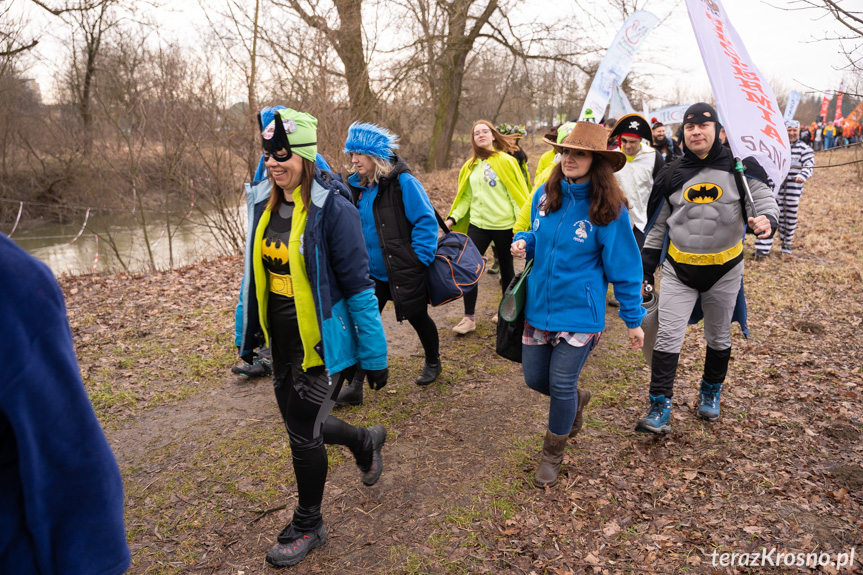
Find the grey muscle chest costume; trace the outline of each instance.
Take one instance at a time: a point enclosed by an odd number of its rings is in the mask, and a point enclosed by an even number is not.
[[[660,252],[668,236],[667,257],[662,267],[662,278],[659,303],[659,326],[653,355],[650,394],[671,397],[678,360],[688,321],[698,296],[701,295],[707,348],[703,380],[711,384],[724,383],[731,349],[730,325],[743,272],[742,238],[746,227],[743,204],[733,173],[728,169],[720,169],[730,165],[725,151],[719,153],[717,140],[708,157],[713,159],[695,172],[698,160],[687,150],[690,166],[682,183],[675,182],[646,237],[643,253],[645,279],[651,283]],[[770,188],[760,180],[747,178],[758,214],[767,216],[774,232],[778,218],[778,208]],[[656,178],[654,195],[660,185],[664,194],[665,178],[664,172]]]

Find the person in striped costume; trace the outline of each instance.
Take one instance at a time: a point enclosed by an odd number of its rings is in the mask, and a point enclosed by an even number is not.
[[[804,183],[812,176],[814,169],[814,154],[812,148],[799,139],[800,130],[798,120],[786,121],[787,130],[791,149],[791,168],[785,180],[777,193],[777,202],[780,210],[778,234],[781,240],[780,253],[791,255],[792,251],[791,245],[797,224],[797,214]],[[773,237],[755,240],[756,259],[767,257],[773,244]]]

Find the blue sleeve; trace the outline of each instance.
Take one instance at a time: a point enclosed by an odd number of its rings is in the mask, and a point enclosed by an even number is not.
[[[0,550],[0,573],[97,573],[105,575],[122,574],[131,563],[124,525],[123,485],[118,465],[94,412],[81,379],[62,293],[48,268],[26,254],[0,244],[0,331],[5,336],[0,356],[5,375],[0,380],[0,502]]]
[[[358,352],[361,366],[365,369],[382,369],[387,366],[387,343],[374,290],[374,283],[369,276],[368,255],[362,234],[360,217],[359,213],[347,199],[335,193],[331,198],[334,204],[327,220],[327,237],[329,258],[342,295],[346,298],[348,308],[357,334]]]
[[[315,164],[319,169],[324,170],[330,172],[332,171],[329,165],[323,156],[320,153],[316,154]]]
[[[622,211],[617,219],[601,229],[602,247],[602,259],[604,272],[609,281],[613,284],[615,297],[620,303],[619,315],[628,328],[639,327],[646,312],[642,305],[641,286],[643,275],[641,258],[631,225],[628,210],[622,207]]]
[[[242,343],[243,309],[243,288],[245,277],[241,278],[240,288],[237,305],[235,309],[235,341],[234,343],[235,347],[240,347]]]
[[[402,197],[406,216],[413,226],[411,241],[412,247],[419,260],[428,267],[434,259],[437,246],[438,226],[433,207],[421,183],[414,177],[407,173],[401,173],[399,177],[399,183],[402,190]]]
[[[361,368],[368,370],[379,370],[387,367],[387,343],[378,306],[378,301],[372,288],[348,298],[347,304],[357,334],[358,354]]]

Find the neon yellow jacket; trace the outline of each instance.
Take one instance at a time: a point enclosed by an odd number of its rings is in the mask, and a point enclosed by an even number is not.
[[[533,189],[537,189],[535,188],[538,187],[537,180],[540,176],[549,166],[553,165],[555,156],[557,152],[552,148],[546,152],[540,157],[535,174],[533,182]]]
[[[505,186],[519,210],[526,203],[530,192],[517,160],[508,154],[501,152],[497,152],[486,160]],[[453,213],[458,205],[465,198],[465,193],[470,186],[470,174],[475,164],[470,158],[461,168],[458,179],[458,188],[456,196],[447,217]],[[470,213],[469,208],[464,216],[453,226],[452,231],[466,233],[470,222]]]
[[[538,188],[545,183],[546,183],[556,163],[553,162],[546,167],[544,171],[540,172],[535,176],[534,185],[529,201],[525,202],[521,207],[516,219],[516,222],[513,228],[513,233],[524,232],[531,230],[530,214],[532,199]]]

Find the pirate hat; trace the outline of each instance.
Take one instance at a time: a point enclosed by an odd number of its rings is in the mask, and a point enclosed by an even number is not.
[[[620,118],[611,133],[611,137],[622,136],[640,137],[648,141],[652,141],[652,133],[651,126],[644,117],[635,113],[624,115]]]

